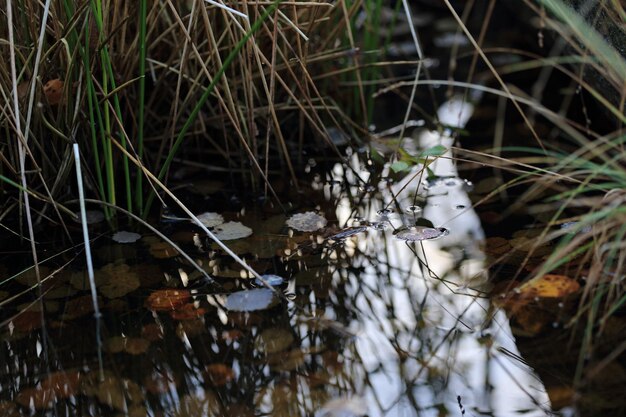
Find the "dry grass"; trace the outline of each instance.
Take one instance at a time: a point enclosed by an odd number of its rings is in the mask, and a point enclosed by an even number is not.
[[[124,149],[165,183],[173,160],[206,164],[208,174],[213,166],[246,173],[241,178],[253,188],[264,184],[272,191],[268,177],[271,164],[281,163],[297,187],[294,154],[312,139],[333,149],[328,133],[330,126],[349,132],[366,132],[366,109],[359,111],[355,122],[335,105],[352,97],[354,89],[338,89],[339,75],[314,81],[314,76],[341,69],[360,80],[360,68],[350,24],[364,6],[363,1],[329,3],[322,1],[242,1],[225,3],[196,0],[185,2],[93,2],[77,4],[68,1],[50,2],[49,16],[45,17],[40,3],[28,0],[13,3],[12,26],[15,38],[9,43],[8,25],[0,26],[3,56],[15,56],[16,76],[12,79],[9,62],[0,62],[0,90],[4,103],[0,120],[4,133],[0,171],[5,179],[0,186],[9,190],[24,172],[24,187],[43,201],[32,208],[44,216],[51,207],[60,207],[67,196],[72,166],[71,143],[78,142],[85,162],[87,187],[97,198],[147,216],[154,193],[152,185],[139,166],[118,149]],[[5,212],[23,204],[15,193],[2,204]],[[20,143],[25,147],[25,167],[20,167]],[[14,95],[19,97],[18,106],[9,105]],[[362,86],[356,89],[365,104]],[[62,222],[60,214],[51,218]]]

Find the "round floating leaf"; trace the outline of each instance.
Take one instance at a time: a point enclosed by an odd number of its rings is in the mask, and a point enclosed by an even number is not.
[[[229,295],[226,300],[225,306],[228,310],[246,312],[266,309],[274,305],[276,301],[274,293],[272,290],[265,288],[260,288],[256,289],[235,292]]]
[[[118,243],[133,243],[140,239],[141,235],[133,232],[121,231],[117,231],[112,237],[113,240]]]
[[[327,220],[322,216],[312,211],[307,212],[295,214],[286,221],[287,226],[298,231],[308,232],[312,232],[320,229],[326,226]]]
[[[206,212],[196,216],[199,221],[206,227],[209,228],[217,226],[223,224],[224,220],[223,216],[217,213],[211,212]]]
[[[231,222],[224,223],[216,227],[214,233],[217,238],[221,240],[231,240],[243,238],[250,236],[254,232],[250,228],[246,226],[239,222],[235,222],[231,221]]]
[[[396,230],[394,233],[395,238],[399,240],[410,241],[416,241],[431,240],[439,238],[445,236],[449,234],[448,230],[442,227],[436,228],[427,227],[423,226],[414,226],[406,228]]]

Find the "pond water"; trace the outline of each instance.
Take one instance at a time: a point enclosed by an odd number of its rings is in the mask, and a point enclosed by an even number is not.
[[[429,174],[417,167],[399,174],[372,161],[367,153],[347,148],[345,160],[328,165],[311,162],[304,175],[310,188],[290,199],[287,213],[271,203],[245,207],[229,202],[221,212],[200,216],[204,224],[261,277],[262,281],[231,258],[197,226],[179,216],[168,215],[158,227],[178,248],[143,228],[140,235],[112,233],[101,223],[91,225],[100,321],[96,321],[81,244],[59,252],[52,247],[40,254],[41,287],[33,270],[5,245],[1,277],[2,317],[0,357],[0,414],[4,416],[40,415],[45,416],[456,416],[468,415],[539,416],[552,414],[555,392],[549,394],[541,378],[520,353],[507,314],[489,299],[492,287],[483,229],[473,205],[472,183],[461,178],[447,153],[429,165]],[[408,141],[420,148],[452,144],[446,132],[421,131]],[[197,183],[213,206],[209,182]],[[567,400],[557,404],[565,416],[573,413]]]

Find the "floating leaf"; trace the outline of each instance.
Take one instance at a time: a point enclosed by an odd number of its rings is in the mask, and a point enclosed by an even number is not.
[[[400,172],[408,170],[410,167],[408,163],[404,161],[399,161],[392,163],[390,167],[395,173]]]
[[[118,243],[133,243],[140,239],[141,235],[133,232],[121,231],[117,231],[112,237],[113,240]]]
[[[436,145],[423,151],[420,154],[421,157],[431,156],[435,157],[442,156],[449,149],[442,145]]]
[[[309,232],[317,231],[327,225],[327,220],[322,216],[312,211],[307,212],[295,214],[286,221],[287,226],[298,231]]]
[[[357,227],[352,227],[346,228],[339,232],[329,237],[328,236],[328,240],[342,240],[352,236],[354,236],[361,233],[366,231],[368,228],[368,226],[355,226]]]
[[[283,278],[277,275],[271,274],[264,274],[266,275],[261,275],[261,276],[269,286],[278,286],[282,285],[285,281]],[[257,278],[254,280],[255,284],[261,286],[265,285],[266,284]]]
[[[43,87],[43,91],[47,101],[51,105],[55,105],[59,104],[62,100],[64,83],[61,79],[52,79],[47,82]]]
[[[228,310],[245,312],[266,309],[272,306],[277,302],[273,291],[267,288],[259,288],[257,289],[245,290],[232,293],[226,298],[225,306]]]
[[[575,280],[563,275],[547,274],[531,280],[518,287],[519,295],[523,297],[536,298],[534,297],[547,298],[561,298],[576,292],[580,289],[580,284]]]
[[[414,226],[406,228],[396,230],[394,233],[395,238],[399,240],[410,241],[416,241],[431,240],[439,238],[445,236],[449,234],[448,230],[442,227],[436,228],[427,227],[423,226]]]
[[[206,212],[196,216],[197,218],[205,227],[210,228],[217,226],[224,223],[224,219],[222,215],[212,212]]]
[[[153,292],[146,300],[145,304],[147,308],[156,311],[172,311],[186,304],[191,297],[190,291],[182,289],[183,290],[175,289],[162,289]]]
[[[231,222],[224,223],[216,227],[214,233],[217,238],[221,240],[231,240],[243,238],[250,236],[253,232],[251,229],[239,222],[235,222],[231,221]]]

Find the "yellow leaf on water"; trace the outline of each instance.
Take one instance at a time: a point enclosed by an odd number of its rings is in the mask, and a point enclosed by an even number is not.
[[[533,298],[537,297],[544,298],[561,298],[576,292],[580,289],[580,284],[575,280],[564,275],[548,274],[533,279],[525,283],[519,287],[519,294],[523,297],[528,297]]]

